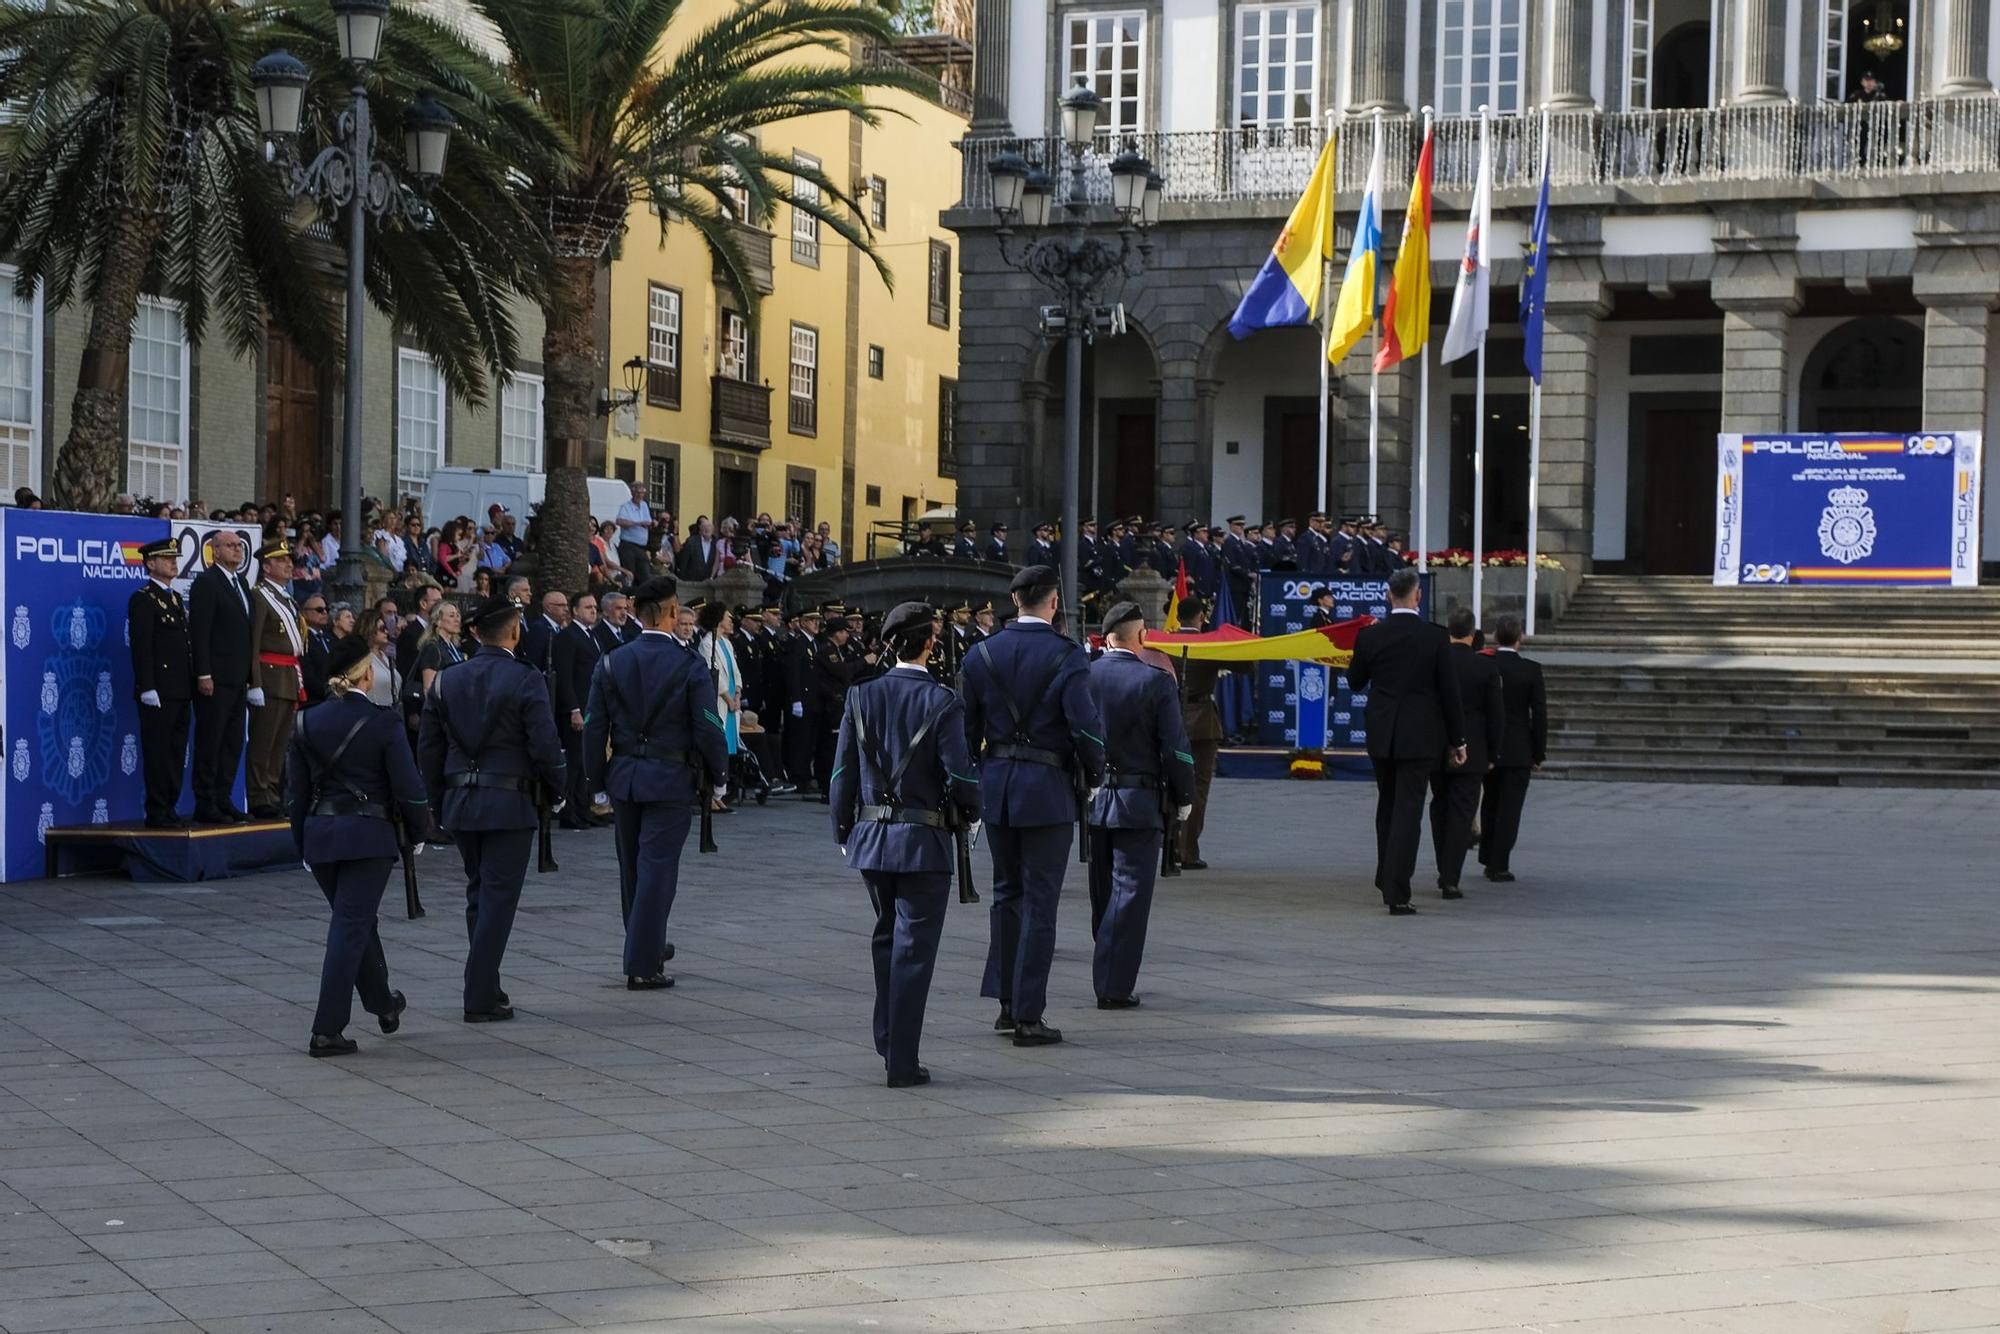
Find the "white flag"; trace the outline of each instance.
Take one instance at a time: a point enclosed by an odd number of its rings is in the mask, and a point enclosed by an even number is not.
[[[1465,250],[1457,277],[1449,322],[1440,353],[1441,362],[1452,362],[1474,351],[1480,345],[1489,326],[1490,276],[1490,243],[1493,179],[1487,114],[1482,107],[1479,165],[1471,214],[1468,224]]]

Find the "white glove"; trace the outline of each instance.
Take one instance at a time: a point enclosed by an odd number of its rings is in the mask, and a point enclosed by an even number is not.
[[[847,856],[847,849],[844,845],[840,845],[838,850],[843,859]]]
[[[1088,799],[1090,803],[1094,805],[1098,797],[1105,789],[1101,786],[1089,788],[1088,795]]]
[[[416,843],[411,850],[414,855],[421,856],[429,845],[426,843]]]
[[[791,714],[794,718],[803,718],[803,706],[802,702],[796,701],[792,703],[790,708]]]
[[[607,792],[598,792],[593,795],[593,803],[599,805],[609,805],[611,801]]]
[[[262,689],[254,687],[246,691],[246,700],[251,707],[263,707],[265,703],[265,695]]]
[[[566,798],[558,798],[550,805],[550,811],[552,815],[561,813],[566,807],[567,803]]]
[[[157,690],[147,690],[139,696],[141,704],[149,707],[158,708],[163,707],[161,698]]]
[[[1190,817],[1194,808],[1193,804],[1186,804],[1177,807],[1176,814],[1177,819],[1184,822]]]

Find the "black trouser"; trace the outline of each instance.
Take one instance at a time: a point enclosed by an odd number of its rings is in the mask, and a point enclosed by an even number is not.
[[[1390,906],[1409,903],[1412,877],[1418,857],[1424,801],[1429,780],[1438,762],[1428,759],[1386,759],[1371,757],[1378,787],[1378,801],[1376,813],[1377,866],[1374,882]]]
[[[536,829],[488,831],[453,831],[468,879],[466,916],[469,944],[464,983],[464,1009],[469,1012],[489,1011],[498,1003],[500,965],[510,935],[528,865],[536,844]]]
[[[383,1014],[394,1004],[386,962],[379,938],[377,914],[395,858],[369,858],[315,864],[311,871],[330,904],[331,913],[318,1002],[311,1032],[338,1037],[350,1020],[352,996],[358,992],[367,1013]]]
[[[876,915],[871,945],[876,985],[873,1025],[875,1045],[891,1078],[915,1075],[921,1031],[949,898],[950,876],[945,873],[862,872]]]
[[[195,747],[192,768],[192,785],[196,814],[207,815],[233,807],[233,787],[243,759],[246,724],[246,686],[216,684],[212,694],[194,699]]]
[[[620,564],[631,576],[635,586],[649,577],[649,550],[647,544],[629,542],[621,539],[617,545],[617,553]]]
[[[591,827],[591,795],[585,770],[583,732],[572,728],[568,717],[563,717],[558,723],[566,759],[565,808],[560,817],[560,823],[564,828],[583,829]]]
[[[1479,858],[1489,872],[1505,872],[1511,869],[1510,858],[1519,833],[1521,819],[1532,771],[1528,767],[1508,766],[1494,769],[1486,776],[1481,821],[1483,831]]]
[[[788,709],[784,718],[782,739],[785,770],[789,782],[803,790],[811,787],[813,780],[813,766],[817,734],[821,730],[817,712],[808,705],[801,716],[791,714]]]
[[[187,761],[190,708],[188,700],[166,700],[158,709],[141,703],[138,710],[145,783],[145,816],[149,821],[175,816]]]
[[[836,756],[839,730],[841,719],[838,713],[822,713],[815,718],[810,712],[807,717],[815,721],[813,732],[813,779],[822,794],[830,791],[831,776]]]
[[[1468,767],[1456,770],[1441,767],[1430,779],[1432,795],[1431,816],[1432,837],[1440,888],[1458,888],[1465,856],[1472,843],[1472,824],[1480,805],[1483,775]]]

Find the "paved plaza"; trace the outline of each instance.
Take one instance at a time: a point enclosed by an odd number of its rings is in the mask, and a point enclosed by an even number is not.
[[[424,857],[430,917],[406,922],[393,880],[383,930],[394,979],[413,1004],[399,1036],[384,1039],[357,1010],[360,1055],[332,1062],[304,1056],[326,906],[303,872],[193,888],[86,879],[0,888],[0,1331],[141,1330],[157,1334],[922,1330],[1275,1331],[1885,1331],[2000,1328],[2000,916],[1994,897],[2000,802],[1991,794],[1541,783],[1532,795],[1515,886],[1472,881],[1460,904],[1419,892],[1420,917],[1390,919],[1367,881],[1372,787],[1218,783],[1205,852],[1215,869],[1162,884],[1137,1011],[1100,1013],[1091,1003],[1083,876],[1070,875],[1049,1014],[1070,1041],[1021,1051],[989,1032],[995,1006],[976,997],[986,915],[953,906],[927,1025],[928,1089],[888,1091],[870,1041],[866,898],[830,846],[822,807],[793,804],[718,821],[722,857],[686,856],[671,993],[627,993],[618,966],[617,894],[608,836],[562,835],[560,877],[531,877],[504,974],[519,1020],[466,1027],[456,1013],[463,940],[451,854]]]

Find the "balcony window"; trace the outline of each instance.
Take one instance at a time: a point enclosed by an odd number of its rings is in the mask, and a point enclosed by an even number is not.
[[[870,224],[873,229],[880,231],[886,228],[888,217],[886,193],[886,181],[880,176],[871,176],[867,181]]]
[[[749,322],[739,312],[724,310],[721,317],[717,369],[718,374],[727,379],[748,382],[754,378],[754,339]]]
[[[544,381],[542,376],[516,373],[500,389],[500,464],[503,469],[538,472],[543,471],[543,409]]]
[[[1237,125],[1244,127],[1310,126],[1316,122],[1318,106],[1319,8],[1311,4],[1252,4],[1237,10]]]
[[[128,379],[128,489],[136,496],[158,500],[176,500],[185,498],[189,411],[188,350],[180,308],[174,303],[142,296],[133,320]]]
[[[401,348],[398,354],[397,381],[397,429],[396,474],[398,487],[406,493],[421,492],[444,459],[445,391],[441,371],[424,352]]]
[[[1102,102],[1098,125],[1100,131],[1116,135],[1141,133],[1144,125],[1144,14],[1137,12],[1093,12],[1072,15],[1067,22],[1065,80],[1058,94],[1080,83],[1092,89]]]
[[[809,209],[820,205],[821,191],[816,181],[805,175],[793,175],[792,192],[795,202],[792,209],[792,256],[795,262],[817,268],[820,261],[820,219]],[[820,169],[820,160],[805,154],[794,153],[794,163],[816,173]]]
[[[952,252],[948,243],[932,240],[929,250],[928,287],[928,316],[930,324],[942,328],[950,328],[952,285]]]
[[[655,406],[679,408],[681,399],[681,318],[682,296],[679,290],[653,283],[649,288],[646,393],[647,402]]]
[[[39,490],[41,469],[39,421],[40,374],[40,292],[26,299],[17,296],[13,286],[15,270],[0,267],[0,494],[9,495],[22,485]]]
[[[1438,80],[1440,113],[1445,119],[1476,115],[1480,104],[1490,105],[1497,115],[1520,112],[1522,92],[1522,0],[1444,0],[1439,35]]]
[[[790,327],[789,399],[788,424],[793,434],[816,435],[817,417],[818,348],[818,331],[810,326],[794,323]]]

